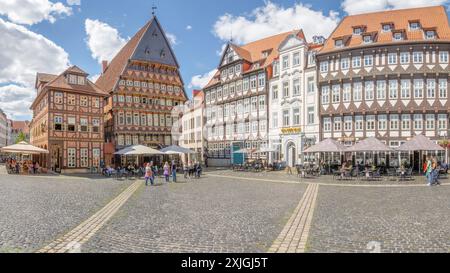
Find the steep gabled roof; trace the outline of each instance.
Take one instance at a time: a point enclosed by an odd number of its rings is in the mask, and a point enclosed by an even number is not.
[[[39,83],[44,83],[44,84],[54,80],[54,79],[58,77],[59,76],[51,74],[43,73],[37,73],[35,85],[35,88],[38,88]]]
[[[278,48],[283,41],[290,35],[294,34],[298,37],[306,41],[306,39],[303,30],[295,30],[286,32],[261,39],[247,44],[242,46],[234,45],[236,44],[229,43],[223,53],[221,59],[221,64],[229,47],[231,47],[241,58],[250,63],[253,64],[259,63],[258,69],[266,67],[272,64],[272,62],[279,56]],[[220,73],[221,72],[217,71],[210,81],[202,88],[207,88],[217,84],[220,82]],[[268,52],[267,56],[263,58],[263,52]],[[250,66],[250,70],[243,72],[248,72],[252,70],[254,66]]]
[[[76,66],[72,66],[66,70],[54,79],[45,85],[44,88],[51,88],[68,90],[79,91],[83,91],[95,94],[106,96],[108,94],[101,89],[88,79],[86,78],[86,85],[70,84],[66,78],[67,73],[78,73],[87,76],[88,74]]]
[[[130,60],[139,60],[159,63],[179,68],[178,63],[168,40],[157,18],[155,16],[135,34],[126,44],[113,59],[107,67],[103,74],[96,80],[96,85],[98,86],[107,92],[111,92],[115,87]]]
[[[405,42],[426,41],[422,30],[409,30],[409,23],[412,21],[419,21],[422,29],[435,29],[437,34],[436,41],[450,41],[450,29],[447,14],[444,6],[429,7],[405,9],[384,11],[354,15],[345,17],[327,40],[323,48],[320,53],[325,53],[350,48],[354,48],[364,46],[371,46],[379,44],[395,44]],[[366,33],[377,33],[375,41],[367,45],[363,44],[362,35],[353,35],[353,28],[364,24]],[[392,32],[382,32],[382,24],[389,24],[393,26],[395,30],[405,30],[405,41],[393,41]],[[345,47],[336,48],[334,42],[336,38],[350,36],[350,39]]]
[[[41,82],[45,82],[41,92],[37,96],[30,107],[30,110],[34,108],[35,104],[42,95],[49,89],[59,89],[65,91],[71,91],[75,92],[80,91],[107,97],[108,93],[101,89],[87,78],[88,74],[77,66],[72,66],[67,69],[59,75],[55,75],[42,73],[37,73],[36,83]],[[69,83],[66,77],[67,74],[75,74],[85,76],[86,80],[84,85],[72,84]],[[47,82],[45,81],[50,80]]]

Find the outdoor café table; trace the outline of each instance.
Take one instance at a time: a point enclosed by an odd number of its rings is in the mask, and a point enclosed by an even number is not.
[[[399,181],[407,180],[406,179],[406,170],[402,170],[398,169],[397,172],[397,176],[399,177]]]
[[[364,174],[365,179],[366,177],[366,180],[370,180],[373,179],[374,171],[370,170],[366,170],[362,171]]]

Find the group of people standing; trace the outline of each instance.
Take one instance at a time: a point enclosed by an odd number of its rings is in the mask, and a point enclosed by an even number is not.
[[[34,174],[41,173],[42,169],[37,161],[26,160],[24,161],[20,161],[13,159],[10,159],[6,160],[6,167],[9,173],[18,174],[23,173]]]
[[[163,175],[167,183],[173,182],[177,182],[177,177],[178,165],[174,159],[170,164],[167,161],[163,166]],[[200,178],[202,170],[201,164],[197,162],[193,166],[191,163],[183,166],[184,176],[185,179],[195,176],[195,178]],[[145,184],[147,187],[150,181],[151,186],[155,184],[155,179],[158,173],[157,165],[156,167],[152,162],[145,164]],[[170,181],[170,177],[172,177],[172,181]]]
[[[438,162],[437,158],[428,156],[426,160],[423,165],[423,170],[427,179],[427,184],[428,186],[441,185],[440,181],[439,180],[439,176],[442,169],[446,174],[448,170],[448,165]]]

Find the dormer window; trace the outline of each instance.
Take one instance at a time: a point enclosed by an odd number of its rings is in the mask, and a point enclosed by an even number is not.
[[[68,80],[69,84],[77,84],[78,78],[77,80],[77,75],[69,74],[68,76]]]
[[[436,38],[436,32],[433,30],[427,30],[425,33],[425,35],[426,39],[431,40]]]
[[[411,30],[416,30],[420,29],[420,23],[416,21],[410,22],[410,26],[409,24]]]
[[[337,40],[335,42],[335,47],[343,47],[343,40],[341,39]]]
[[[85,83],[86,81],[84,76],[78,76],[78,85],[85,85]]]
[[[390,24],[383,24],[382,27],[383,32],[388,32],[392,30],[392,25]]]
[[[372,43],[372,37],[370,35],[366,35],[363,37],[363,41],[365,44]]]
[[[357,27],[353,29],[353,34],[356,35],[360,35],[362,32],[362,28],[361,27]]]
[[[395,33],[394,33],[393,37],[395,41],[399,41],[403,40],[403,33],[399,32]]]

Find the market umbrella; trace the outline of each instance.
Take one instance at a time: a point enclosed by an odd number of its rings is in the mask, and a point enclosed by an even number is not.
[[[335,140],[333,139],[325,139],[317,144],[305,150],[305,153],[321,153],[332,152],[330,153],[339,152],[344,152],[346,149],[346,147]]]
[[[392,151],[392,149],[379,140],[373,137],[371,137],[359,142],[353,146],[345,150],[345,152],[388,152]]]
[[[162,152],[165,154],[171,155],[176,154],[180,155],[185,154],[195,154],[196,152],[186,148],[175,145],[174,145],[161,149],[161,153]]]
[[[140,145],[134,145],[120,150],[114,154],[117,154],[115,155],[128,156],[136,156],[137,162],[139,165],[139,156],[152,155],[163,155],[165,154],[157,150],[146,146]]]
[[[49,154],[48,150],[36,147],[26,142],[23,141],[16,144],[9,146],[4,147],[0,149],[1,152],[7,153],[26,154]]]
[[[122,149],[115,153],[117,155],[125,155],[123,156],[130,155],[163,155],[164,153],[155,149],[146,146],[140,145],[135,145]]]
[[[398,148],[396,149],[399,151],[442,151],[446,150],[439,145],[432,141],[424,135],[421,134],[416,136],[410,140],[406,142]]]

